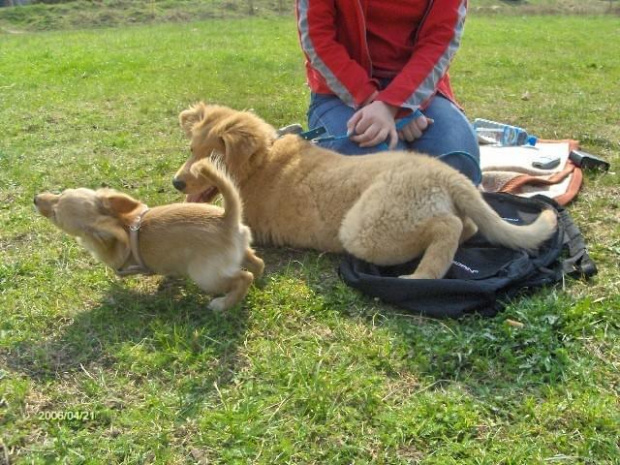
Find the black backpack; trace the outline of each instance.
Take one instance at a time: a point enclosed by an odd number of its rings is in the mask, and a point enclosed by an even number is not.
[[[448,317],[457,318],[472,313],[493,316],[505,306],[507,300],[521,292],[525,292],[560,281],[565,275],[587,279],[597,273],[596,266],[587,253],[583,237],[565,209],[554,201],[544,196],[529,198],[500,193],[485,193],[484,197],[494,210],[514,224],[530,224],[545,209],[553,209],[558,215],[558,227],[556,233],[533,254],[492,244],[480,234],[475,235],[458,249],[451,267],[444,278],[435,280],[419,280],[399,279],[398,275],[409,274],[419,264],[419,258],[401,265],[385,267],[372,265],[349,255],[345,256],[339,267],[339,273],[344,282],[366,294],[410,311],[433,317]]]

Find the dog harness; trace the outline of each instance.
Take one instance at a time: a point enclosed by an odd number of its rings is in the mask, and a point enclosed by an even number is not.
[[[125,262],[126,263],[130,260],[132,256],[137,265],[133,265],[125,267],[125,264],[116,270],[116,274],[122,277],[135,274],[143,274],[148,275],[155,274],[144,264],[139,251],[139,232],[141,227],[143,216],[149,211],[149,207],[145,205],[141,212],[135,217],[129,228],[130,254]]]

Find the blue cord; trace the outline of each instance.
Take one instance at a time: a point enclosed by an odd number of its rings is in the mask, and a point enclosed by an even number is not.
[[[315,142],[320,142],[336,140],[341,140],[349,138],[349,134],[337,135],[331,135],[320,137],[320,135],[325,133],[326,129],[324,127],[320,127],[302,133],[299,135],[303,138]],[[417,118],[423,116],[422,112],[418,109],[417,109],[409,115],[401,119],[396,122],[396,130],[400,130],[408,123],[412,120]],[[378,145],[379,151],[386,151],[390,149],[387,143],[384,142]]]
[[[457,151],[441,154],[438,158],[459,171],[471,179],[475,185],[479,185],[482,180],[482,175],[478,161],[472,155],[467,152],[461,151]],[[300,134],[304,139],[316,142],[347,139],[350,136],[346,134],[340,135],[331,135],[319,137],[326,132],[325,127],[319,127]],[[396,129],[400,130],[408,123],[412,120],[424,115],[418,108],[414,112],[396,122]],[[385,141],[377,146],[380,151],[389,151],[389,146]]]
[[[409,115],[397,121],[395,126],[397,131],[402,129],[405,125],[414,119],[423,116],[422,112],[418,109],[417,109]],[[389,147],[386,142],[382,142],[377,146],[380,151],[388,151]]]

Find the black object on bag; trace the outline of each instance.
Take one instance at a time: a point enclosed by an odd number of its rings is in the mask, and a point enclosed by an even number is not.
[[[558,215],[558,227],[556,233],[534,253],[530,254],[522,250],[515,250],[492,244],[479,232],[458,249],[451,267],[444,278],[425,280],[399,279],[399,275],[411,273],[418,266],[419,258],[401,265],[384,267],[373,265],[349,255],[345,256],[339,267],[339,274],[345,283],[372,297],[377,297],[385,302],[425,316],[458,318],[465,315],[475,313],[485,316],[495,316],[505,305],[507,300],[518,294],[561,281],[564,275],[588,279],[598,271],[588,255],[582,235],[565,209],[550,198],[539,195],[532,198],[526,198],[504,193],[485,193],[484,198],[499,215],[514,224],[531,224],[544,209],[553,209]]]
[[[597,169],[603,171],[608,171],[610,167],[610,164],[604,160],[587,152],[580,150],[572,150],[569,155],[569,159],[578,167],[585,169]]]

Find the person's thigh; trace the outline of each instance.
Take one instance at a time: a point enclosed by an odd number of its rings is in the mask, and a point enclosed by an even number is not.
[[[311,130],[320,127],[324,127],[327,131],[325,135],[340,137],[347,133],[347,122],[352,117],[356,110],[343,103],[338,97],[325,94],[312,94],[310,106],[308,112],[308,125]],[[380,145],[373,147],[362,148],[356,143],[347,138],[338,139],[318,142],[318,145],[338,152],[345,155],[354,155],[369,154],[384,150]],[[397,149],[402,150],[407,150],[407,145],[400,140]]]
[[[437,156],[453,152],[464,151],[471,155],[474,159],[479,161],[480,155],[476,134],[463,112],[450,101],[438,94],[423,112],[428,117],[435,121],[424,132],[421,138],[415,140],[409,144],[410,149],[433,156]]]

